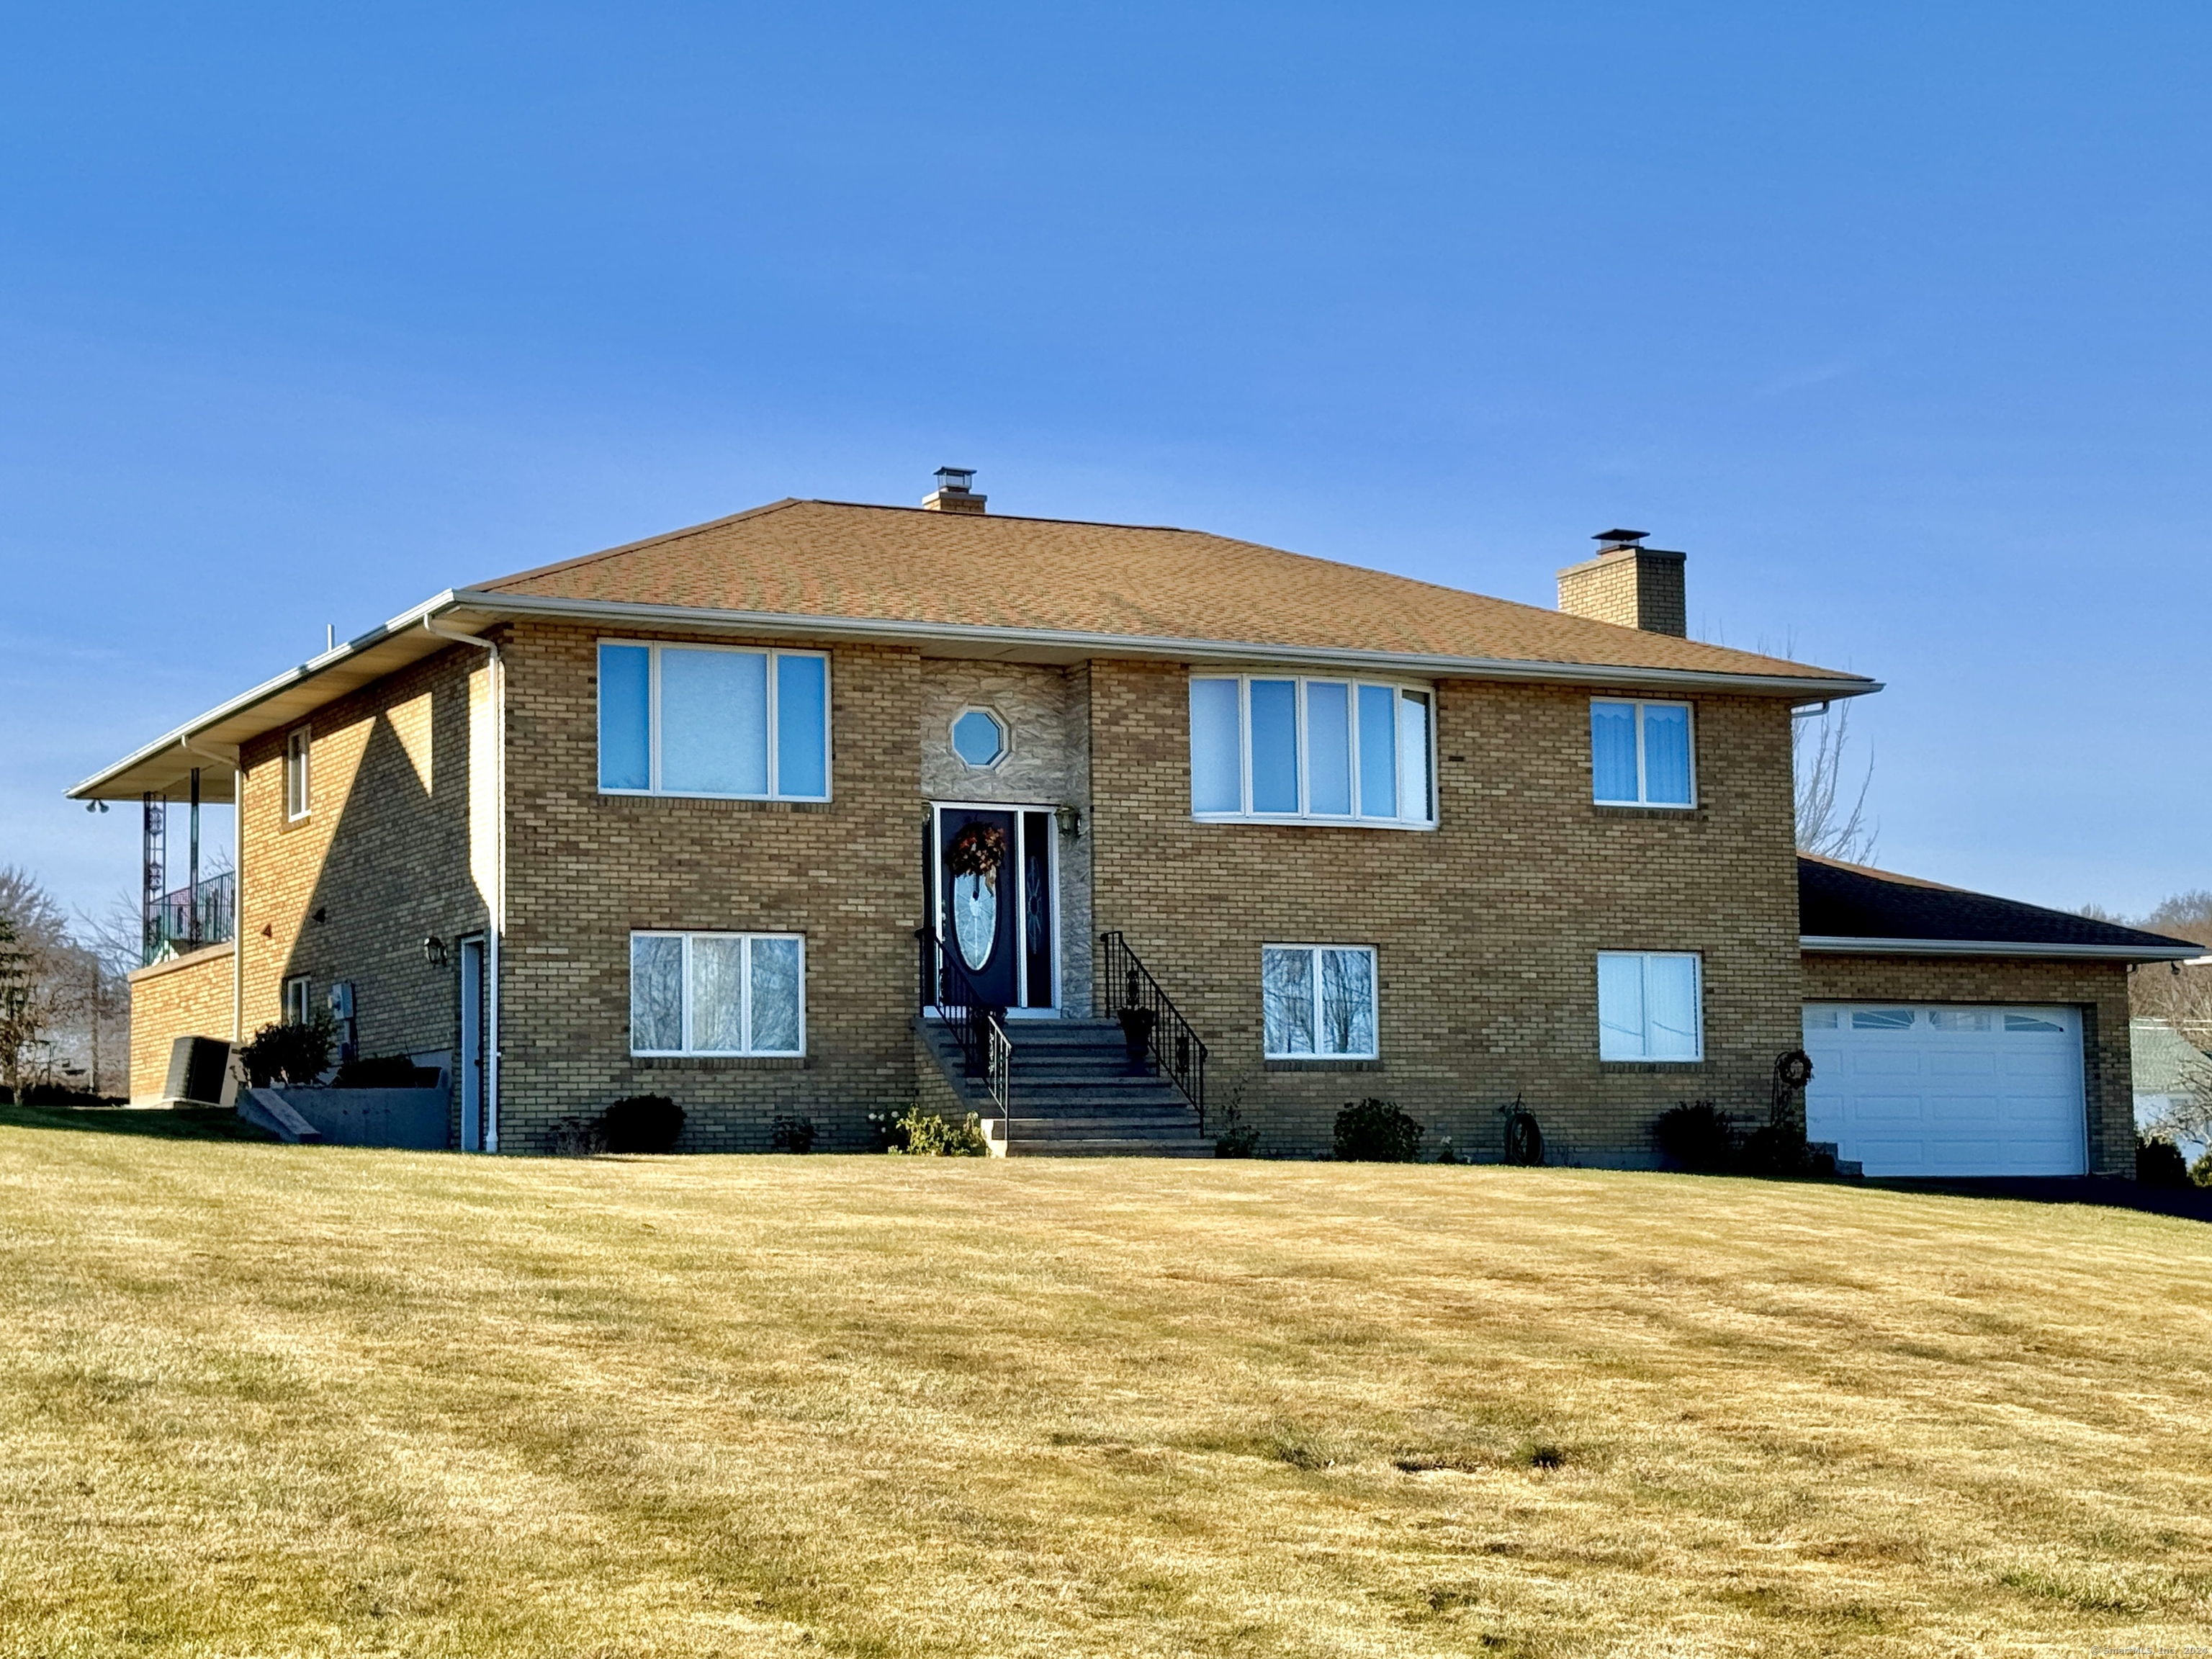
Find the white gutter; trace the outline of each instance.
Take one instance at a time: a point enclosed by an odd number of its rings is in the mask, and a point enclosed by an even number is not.
[[[1841,698],[1879,691],[1882,684],[1868,679],[1599,665],[1189,638],[862,617],[814,616],[555,598],[463,588],[447,595],[452,607],[580,621],[967,646],[1028,647],[1088,656],[1127,656],[1372,670],[1421,676],[1797,695],[1807,699]]]
[[[2021,957],[2067,960],[2147,961],[2187,961],[2197,957],[2203,947],[2192,945],[2124,946],[2056,943],[1940,939],[1862,938],[1846,936],[1800,935],[1800,951],[1807,954]]]
[[[485,1066],[481,1133],[483,1152],[497,1153],[501,1068],[501,950],[507,911],[507,847],[506,734],[503,659],[496,642],[438,626],[430,614],[421,617],[421,626],[434,636],[487,650],[489,685],[493,708],[495,750],[495,798],[498,827],[495,849],[495,878],[488,928]]]
[[[234,1049],[244,1042],[242,1008],[244,933],[244,847],[243,772],[240,749],[230,745],[228,754],[198,746],[189,737],[179,738],[179,745],[189,753],[229,765],[234,774],[234,799],[233,999],[232,1044]]]

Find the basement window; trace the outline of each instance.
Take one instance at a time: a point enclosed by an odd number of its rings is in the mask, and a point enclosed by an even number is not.
[[[599,781],[601,793],[740,799],[828,799],[829,796],[829,657],[820,653],[603,641],[599,647]]]
[[[639,932],[631,934],[630,1050],[634,1055],[798,1055],[805,1051],[804,940],[797,934]]]
[[[1692,710],[1689,703],[1592,699],[1590,716],[1594,799],[1596,804],[1689,808],[1695,805]]]
[[[1428,828],[1434,825],[1432,693],[1427,689],[1344,680],[1249,676],[1194,676],[1190,684],[1190,751],[1193,813],[1197,819],[1352,823],[1377,827]]]
[[[1651,952],[1599,952],[1597,958],[1600,1060],[1607,1061],[1701,1061],[1702,1058],[1701,959],[1696,953]]]
[[[1376,1057],[1376,952],[1371,946],[1297,945],[1262,946],[1263,1056],[1270,1060],[1372,1059]]]

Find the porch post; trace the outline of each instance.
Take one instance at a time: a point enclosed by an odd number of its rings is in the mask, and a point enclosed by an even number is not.
[[[149,790],[142,795],[143,829],[142,840],[143,961],[152,963],[161,945],[164,930],[161,911],[166,892],[166,798]]]

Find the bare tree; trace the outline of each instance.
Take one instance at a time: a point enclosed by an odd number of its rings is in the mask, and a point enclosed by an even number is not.
[[[1866,805],[1874,767],[1870,754],[1854,786],[1850,775],[1850,704],[1841,702],[1824,708],[1819,714],[1797,716],[1792,728],[1796,844],[1799,850],[1857,863],[1870,861],[1875,848],[1878,828],[1867,821]]]

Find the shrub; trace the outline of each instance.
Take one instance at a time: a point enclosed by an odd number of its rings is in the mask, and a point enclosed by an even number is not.
[[[436,1068],[418,1066],[406,1055],[397,1055],[356,1059],[341,1065],[331,1086],[341,1089],[408,1089],[435,1087],[441,1074]]]
[[[87,1090],[52,1083],[41,1083],[26,1085],[16,1098],[25,1106],[90,1106],[108,1104],[106,1097],[96,1095]]]
[[[669,1097],[644,1094],[619,1100],[608,1108],[603,1119],[606,1149],[611,1152],[665,1153],[672,1150],[682,1130],[686,1115]]]
[[[2191,1168],[2190,1173],[2193,1182],[2200,1188],[2212,1188],[2212,1146],[2209,1148]]]
[[[1735,1139],[1728,1118],[1711,1101],[1680,1103],[1660,1115],[1654,1127],[1654,1136],[1663,1156],[1678,1168],[1695,1172],[1721,1172],[1732,1167],[1735,1159]]]
[[[2136,1177],[2140,1183],[2156,1188],[2186,1188],[2193,1184],[2188,1165],[2178,1146],[2168,1138],[2156,1136],[2147,1139],[2138,1135],[2136,1144]]]
[[[957,1125],[916,1106],[896,1121],[896,1128],[904,1133],[904,1146],[892,1146],[889,1151],[918,1156],[988,1157],[988,1146],[977,1115],[971,1112]]]
[[[1425,1127],[1391,1103],[1371,1097],[1346,1105],[1335,1117],[1334,1139],[1334,1157],[1340,1161],[1410,1163],[1415,1160]]]
[[[1747,1173],[1768,1175],[1796,1175],[1808,1172],[1814,1165],[1804,1134],[1790,1127],[1769,1125],[1756,1128],[1745,1137],[1737,1154],[1737,1165]]]
[[[1255,1155],[1259,1137],[1257,1126],[1244,1121],[1240,1105],[1234,1100],[1226,1109],[1224,1131],[1215,1140],[1216,1157],[1224,1158],[1249,1158]]]
[[[782,1153],[806,1154],[811,1152],[816,1137],[816,1128],[810,1117],[803,1115],[780,1115],[772,1121],[771,1150]]]
[[[561,1120],[553,1131],[553,1150],[556,1156],[579,1157],[593,1155],[606,1151],[606,1139],[603,1118],[569,1116]]]
[[[279,1080],[293,1087],[312,1085],[330,1067],[333,1031],[327,1017],[319,1015],[306,1024],[273,1024],[263,1025],[239,1051],[251,1086],[265,1087]]]

